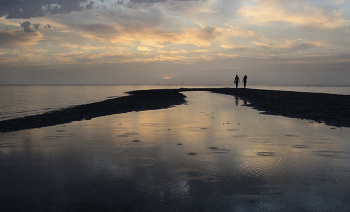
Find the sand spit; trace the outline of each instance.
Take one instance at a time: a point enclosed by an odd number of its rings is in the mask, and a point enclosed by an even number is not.
[[[319,93],[296,92],[290,91],[263,90],[253,89],[242,89],[220,88],[218,89],[208,89],[208,90],[216,93],[232,95],[249,102],[248,106],[260,111],[264,114],[279,115],[292,118],[308,119],[317,122],[322,122],[329,126],[342,127],[350,127],[350,95],[342,95]]]
[[[88,120],[97,117],[115,114],[125,113],[135,111],[153,110],[167,108],[185,103],[185,95],[179,92],[194,91],[207,91],[236,96],[249,102],[248,106],[258,110],[265,114],[278,115],[294,118],[308,119],[319,122],[323,122],[328,125],[339,127],[350,127],[350,95],[344,95],[283,91],[249,89],[221,88],[208,88],[188,89],[184,88],[182,89],[163,89],[134,91],[128,92],[129,96],[125,96],[100,102],[74,106],[67,108],[37,115],[27,116],[26,117],[0,121],[0,132],[7,132],[44,127],[67,123],[74,121]]]
[[[74,106],[37,115],[33,115],[24,117],[0,121],[0,132],[9,132],[43,127],[69,123],[74,121],[89,120],[93,118],[115,114],[125,113],[135,111],[153,110],[172,107],[172,106],[185,103],[185,96],[176,89],[168,89],[164,90],[146,90],[126,92],[131,95],[112,99],[105,100],[100,102]]]

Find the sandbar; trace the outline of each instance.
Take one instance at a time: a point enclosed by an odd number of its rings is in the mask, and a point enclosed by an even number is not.
[[[264,114],[277,115],[293,118],[305,119],[337,127],[350,127],[350,95],[342,95],[319,93],[268,90],[233,88],[182,88],[180,89],[164,89],[142,90],[126,92],[130,95],[111,99],[109,99],[99,102],[73,106],[40,114],[0,121],[0,132],[8,132],[45,127],[68,123],[75,121],[88,120],[98,117],[137,111],[154,110],[167,108],[186,103],[186,98],[185,93],[189,91],[206,91],[235,96],[247,102],[246,106],[254,108]]]

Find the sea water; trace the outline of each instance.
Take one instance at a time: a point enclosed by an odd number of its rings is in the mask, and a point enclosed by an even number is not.
[[[210,88],[233,87],[233,85],[116,85],[114,86],[0,86],[0,121],[3,120],[37,114],[81,104],[96,102],[105,100],[109,98],[114,98],[125,95],[125,92],[135,90],[185,88]],[[304,92],[327,93],[335,94],[350,95],[350,86],[249,86],[249,88],[271,90],[280,90]]]
[[[247,103],[232,96],[200,91],[195,92],[185,92],[187,103],[166,109],[118,114],[43,128],[0,134],[0,199],[2,211],[219,211],[350,211],[349,179],[350,163],[350,128],[338,128],[310,121],[263,114],[249,107],[243,106]]]

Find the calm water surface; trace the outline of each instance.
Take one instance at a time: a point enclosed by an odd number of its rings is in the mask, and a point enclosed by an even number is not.
[[[3,120],[30,115],[34,115],[75,105],[90,103],[125,95],[125,92],[135,90],[155,89],[188,88],[209,87],[209,88],[232,87],[234,85],[117,85],[115,86],[0,86],[0,121]],[[249,88],[272,90],[281,90],[305,92],[327,93],[336,94],[350,95],[350,86],[253,86],[249,85]]]
[[[188,104],[167,109],[120,114],[97,118],[91,120],[30,130],[0,134],[0,203],[3,211],[208,211],[350,211],[350,128],[335,128],[308,121],[260,114],[251,108],[243,106],[244,102],[234,97],[206,92],[185,92]]]

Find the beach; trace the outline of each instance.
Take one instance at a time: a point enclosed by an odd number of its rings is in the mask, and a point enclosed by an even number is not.
[[[15,125],[6,124],[8,132],[0,132],[0,165],[1,181],[0,203],[2,211],[136,211],[198,211],[215,212],[250,211],[350,211],[349,181],[350,157],[350,129],[346,127],[339,127],[305,119],[263,114],[264,110],[258,107],[254,100],[269,95],[271,99],[294,94],[277,92],[222,88],[214,89],[171,89],[132,91],[129,95],[98,102],[74,106],[49,113],[25,118],[26,123],[16,125],[21,119],[11,122]],[[335,102],[339,95],[323,95]],[[40,123],[35,125],[28,120]]]
[[[346,95],[340,95],[320,93],[310,93],[302,92],[282,91],[260,90],[252,89],[214,89],[209,91],[236,96],[249,102],[248,106],[250,106],[260,111],[264,114],[279,115],[292,118],[306,119],[318,122],[323,122],[327,125],[339,127],[350,127],[350,96]]]
[[[67,123],[74,121],[88,120],[97,117],[115,114],[125,113],[135,111],[155,110],[156,109],[167,108],[185,103],[186,92],[191,91],[206,91],[235,96],[248,102],[246,105],[258,110],[265,114],[278,115],[293,118],[306,119],[318,122],[323,122],[328,125],[338,127],[350,127],[350,96],[346,95],[342,95],[319,93],[313,93],[269,90],[224,88],[192,88],[190,89],[182,88],[180,89],[163,89],[143,90],[127,92],[130,96],[125,96],[94,103],[74,106],[41,114],[0,121],[0,132],[7,132],[44,127]]]

